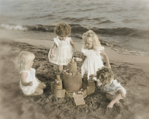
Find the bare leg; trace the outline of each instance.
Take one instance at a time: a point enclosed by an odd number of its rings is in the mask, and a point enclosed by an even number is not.
[[[30,95],[25,95],[28,96],[35,96],[43,94],[43,90],[39,88],[36,88],[36,89],[34,93]]]
[[[119,94],[116,94],[115,98],[111,101],[107,107],[109,108],[113,108],[113,105],[121,99],[121,94],[117,93]]]
[[[117,91],[119,92],[117,92],[115,97],[113,98],[110,94],[106,94],[107,98],[111,100],[112,100],[107,107],[109,108],[113,108],[113,106],[115,103],[119,103],[119,100],[123,97],[125,97],[124,91],[121,89],[119,90]]]
[[[107,93],[106,92],[106,96],[111,102],[114,98],[111,94]],[[120,103],[118,100],[116,103]]]
[[[47,88],[45,87],[47,86],[43,83],[40,83],[38,86],[38,88],[43,89]]]
[[[107,93],[106,92],[106,96],[111,102],[113,100],[113,96],[111,94]]]
[[[43,90],[39,88],[36,88],[35,92],[31,95],[39,95],[43,94]]]
[[[126,95],[122,89],[118,90],[118,94],[119,92],[123,98],[127,96]]]
[[[59,65],[58,67],[60,72],[60,74],[63,70],[63,65]]]

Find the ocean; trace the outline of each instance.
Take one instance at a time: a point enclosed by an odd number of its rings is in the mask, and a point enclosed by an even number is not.
[[[118,52],[125,54],[142,55],[149,55],[149,14],[148,16],[149,10],[149,0],[82,0],[24,0],[0,0],[0,29],[5,29],[18,31],[26,31],[27,33],[34,32],[42,32],[42,35],[47,34],[47,32],[53,32],[53,29],[56,24],[62,21],[67,23],[71,25],[72,29],[72,33],[81,35],[86,31],[90,29],[94,30],[102,40],[106,42],[111,47]],[[80,38],[81,41],[81,37]]]

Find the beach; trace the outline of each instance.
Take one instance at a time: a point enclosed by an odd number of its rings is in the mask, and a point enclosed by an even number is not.
[[[149,62],[149,14],[149,0],[103,0],[91,0],[93,1],[85,0],[84,1],[78,0],[73,1],[71,0],[66,0],[62,2],[62,0],[30,0],[0,0],[0,76],[0,119],[148,119],[149,115]],[[54,27],[61,22],[65,22],[71,26],[71,34],[70,36],[76,45],[77,51],[73,54],[75,56],[81,57],[82,38],[82,34],[90,29],[94,31],[98,36],[102,46],[104,47],[110,61],[111,67],[114,73],[114,78],[117,79],[126,90],[127,94],[125,100],[120,100],[120,104],[114,105],[113,109],[107,109],[107,105],[111,102],[107,99],[105,94],[96,86],[95,92],[84,99],[86,105],[76,106],[73,98],[56,98],[51,88],[50,83],[54,81],[58,72],[57,66],[49,62],[48,57],[48,53],[53,44],[53,38],[57,36],[54,32]],[[26,50],[34,53],[36,57],[33,66],[36,70],[36,75],[38,79],[45,83],[47,87],[41,96],[29,97],[24,96],[19,88],[20,78],[19,72],[17,68],[16,58],[19,52]],[[77,62],[78,70],[80,73],[81,71],[82,62]]]
[[[50,48],[53,42],[52,40],[36,40],[37,35],[33,37],[36,39],[29,39],[30,34],[26,37],[22,35],[18,36],[11,36],[5,32],[5,33],[0,39],[0,47],[1,51],[0,56],[0,92],[1,107],[0,116],[1,119],[26,119],[24,118],[33,119],[67,119],[128,119],[147,119],[149,115],[148,113],[149,109],[149,103],[148,105],[149,97],[149,79],[149,66],[148,68],[149,58],[146,56],[139,56],[119,54],[108,46],[102,45],[105,47],[105,51],[109,57],[111,66],[116,78],[127,91],[127,95],[125,99],[120,101],[120,105],[112,107],[114,108],[107,111],[107,106],[110,101],[106,98],[105,94],[101,92],[99,87],[96,87],[96,92],[88,96],[84,99],[86,104],[82,106],[76,106],[74,102],[73,98],[59,98],[59,99],[55,97],[53,91],[51,91],[50,82],[54,81],[56,77],[56,73],[58,72],[56,65],[50,63],[47,56]],[[25,97],[22,93],[19,87],[19,74],[16,68],[15,59],[18,53],[23,50],[33,52],[36,56],[33,67],[36,69],[36,75],[38,79],[44,82],[47,86],[43,95],[39,96],[31,97]],[[75,56],[81,56],[80,48],[81,50],[81,41],[77,40],[74,41],[77,47],[77,52],[74,53]],[[79,71],[82,63],[77,63]],[[50,35],[51,39],[55,36],[52,32]],[[72,39],[77,39],[77,37],[72,37]]]

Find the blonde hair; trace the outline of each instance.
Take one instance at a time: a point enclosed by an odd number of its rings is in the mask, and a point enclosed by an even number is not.
[[[69,36],[71,32],[71,28],[70,25],[67,24],[63,22],[62,22],[58,24],[57,24],[54,30],[57,35],[60,36],[64,36],[62,37]]]
[[[106,67],[103,67],[97,71],[97,80],[98,78],[101,82],[102,83],[104,84],[105,82],[106,84],[110,83],[113,78],[114,75],[112,70],[111,69]]]
[[[32,53],[27,51],[24,51],[20,52],[17,58],[18,65],[19,71],[27,70],[30,66],[30,62],[35,59],[35,55]]]
[[[101,46],[101,44],[98,37],[95,32],[94,32],[91,30],[90,30],[86,32],[82,35],[82,38],[84,42],[84,47],[86,50],[85,43],[92,42],[93,44],[93,49],[96,50],[97,50],[97,48]]]

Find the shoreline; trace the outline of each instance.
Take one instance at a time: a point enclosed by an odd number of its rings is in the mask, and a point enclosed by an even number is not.
[[[145,56],[140,56],[128,55],[120,54],[113,50],[109,47],[107,46],[103,46],[105,47],[105,51],[107,54],[109,58],[110,63],[119,63],[117,64],[122,63],[126,63],[134,65],[134,67],[137,67],[143,69],[147,76],[149,77],[149,73],[148,75],[149,69],[148,65],[149,63],[149,57]],[[12,39],[10,40],[9,38],[8,42],[9,40],[11,41],[23,43],[25,43],[39,47],[39,46],[43,48],[50,49],[51,45],[52,47],[53,41],[49,40],[39,40],[26,38],[22,38],[20,39]],[[79,43],[82,41],[73,41],[75,42],[77,51],[80,51],[82,46],[82,43]],[[0,41],[3,41],[2,37],[1,39],[0,37]]]
[[[144,64],[149,63],[149,57],[145,56],[141,56],[127,55],[120,54],[110,48],[111,47],[103,46],[105,47],[105,51],[109,57],[109,60],[114,61],[131,63]],[[28,39],[15,39],[17,40],[13,40],[17,42],[22,42],[27,43],[32,45],[46,47],[44,48],[50,49],[51,46],[52,46],[53,42],[53,41],[44,40],[40,41],[42,40]],[[74,42],[76,45],[76,47],[77,51],[81,51],[81,47],[82,47],[81,41],[79,42],[74,41]],[[49,45],[50,43],[51,45]]]
[[[138,49],[132,47],[131,49],[130,46],[127,49],[124,43],[120,44],[116,41],[120,40],[124,40],[124,41],[128,39],[131,41],[132,39],[132,44],[134,39],[134,38],[129,37],[111,36],[106,36],[97,33],[98,37],[99,36],[101,44],[104,46],[109,47],[114,51],[115,51],[119,54],[137,56],[144,56],[148,57],[149,55],[148,49],[147,48],[146,52],[143,50],[139,50],[140,48],[139,49],[140,44],[138,47]],[[48,43],[48,41],[53,41],[53,38],[57,36],[55,34],[54,32],[50,32],[34,31],[29,31],[13,30],[9,30],[2,28],[0,28],[1,35],[0,38],[11,39],[21,41],[25,41],[26,39],[29,43],[33,41],[30,40],[34,40],[36,42],[35,40],[43,41]],[[78,42],[79,42],[77,45],[80,45],[79,47],[81,47],[81,45],[80,44],[81,42],[82,45],[82,34],[78,33],[73,33],[69,36],[71,37],[73,41]],[[46,47],[50,47],[52,45],[50,45]],[[115,39],[115,41],[113,40],[111,39]],[[45,45],[47,44],[43,44],[43,46]],[[143,46],[145,47],[148,45]],[[144,39],[139,39],[142,40]]]
[[[139,56],[129,54],[123,55],[125,54],[120,54],[112,49],[111,47],[106,46],[102,45],[105,47],[105,52],[106,52],[108,56],[110,61],[112,62],[127,63],[135,64],[137,66],[149,71],[149,68],[145,66],[147,65],[145,64],[149,64],[149,57],[147,56],[143,56],[137,55]],[[8,38],[6,37],[7,40],[18,42],[32,44],[30,45],[45,47],[43,48],[50,49],[50,46],[51,48],[53,44],[53,40],[52,40],[55,35],[54,33],[50,33],[51,37],[50,40],[38,40],[33,38],[29,39],[31,38],[15,38],[17,37],[12,38]],[[76,46],[77,51],[81,51],[82,43],[82,41],[76,40],[74,40],[74,42]],[[5,39],[4,36],[2,37],[0,37],[0,41],[3,41]],[[78,39],[77,37],[76,39]]]
[[[0,30],[2,33],[0,37],[0,41],[7,40],[23,43],[23,42],[26,43],[36,46],[45,47],[43,48],[50,49],[51,46],[52,48],[53,42],[53,38],[57,36],[55,34],[50,32],[51,33],[44,32],[46,33],[38,32],[28,32],[24,31],[10,30],[0,29]],[[145,72],[149,72],[149,68],[147,66],[149,63],[149,57],[147,56],[135,55],[131,54],[127,54],[119,53],[114,50],[113,49],[111,45],[106,43],[105,41],[101,41],[101,42],[105,48],[105,52],[106,52],[109,58],[110,62],[121,63],[128,63],[136,65],[138,67],[143,68]],[[82,44],[81,35],[79,34],[72,34],[72,38],[76,45],[77,51],[81,51]]]

